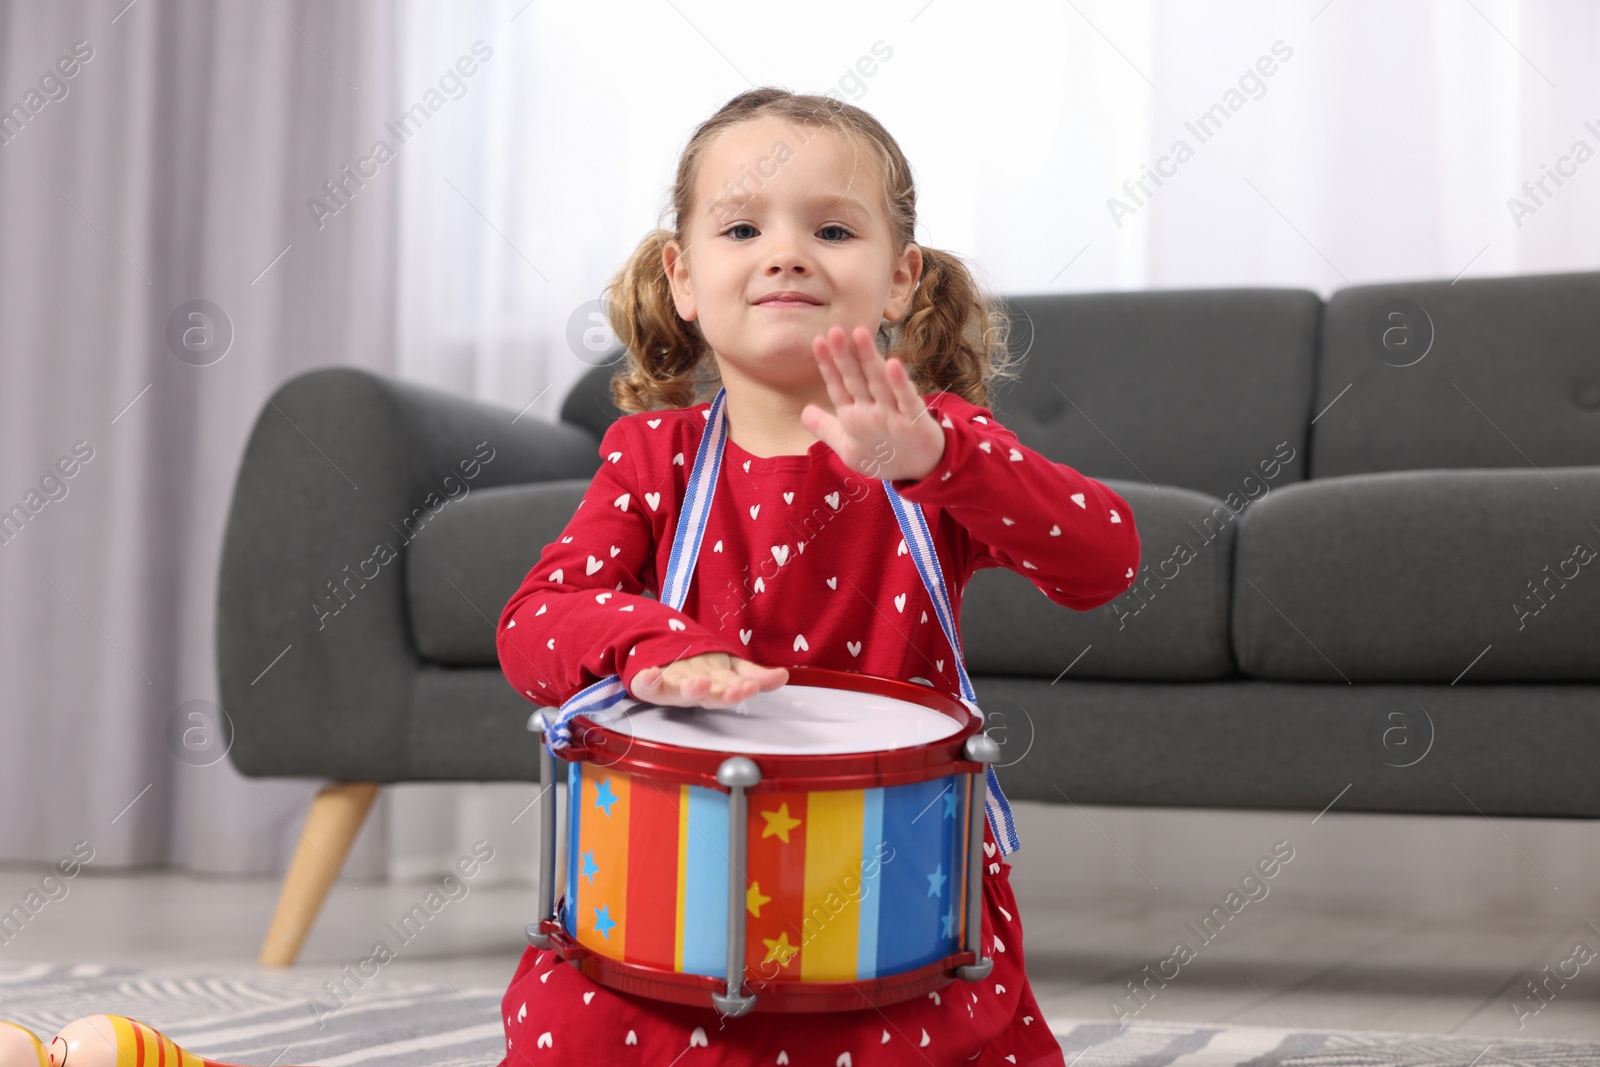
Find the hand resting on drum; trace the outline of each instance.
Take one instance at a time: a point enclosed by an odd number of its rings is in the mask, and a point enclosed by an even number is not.
[[[689,707],[720,707],[733,705],[759,692],[774,690],[787,682],[789,673],[782,667],[764,668],[746,660],[723,653],[706,653],[671,663],[664,668],[652,667],[638,672],[633,678],[632,695],[635,699],[653,704]]]

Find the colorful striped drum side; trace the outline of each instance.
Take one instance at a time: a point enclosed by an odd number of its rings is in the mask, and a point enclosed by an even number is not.
[[[970,775],[955,775],[924,782],[873,789],[753,793],[747,800],[746,979],[755,991],[763,980],[836,982],[900,974],[957,952],[964,936],[965,836],[972,795]],[[607,958],[684,973],[726,977],[728,795],[718,790],[635,777],[611,768],[573,762],[568,765],[570,820],[563,925],[580,944]]]

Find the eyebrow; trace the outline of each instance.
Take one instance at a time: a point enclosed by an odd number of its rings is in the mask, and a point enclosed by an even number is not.
[[[851,195],[840,196],[836,194],[818,194],[805,198],[802,202],[804,206],[809,207],[842,205],[870,215],[870,210],[864,202]],[[763,203],[764,199],[761,192],[757,192],[746,198],[724,197],[713,200],[711,206],[713,214],[720,205],[733,205],[740,209],[745,209]]]

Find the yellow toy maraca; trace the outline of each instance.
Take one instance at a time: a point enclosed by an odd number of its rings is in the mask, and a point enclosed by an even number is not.
[[[0,1020],[0,1067],[131,1067],[136,1064],[163,1064],[169,1067],[235,1067],[190,1053],[152,1027],[121,1015],[98,1014],[72,1021],[62,1028],[47,1046],[25,1026]]]

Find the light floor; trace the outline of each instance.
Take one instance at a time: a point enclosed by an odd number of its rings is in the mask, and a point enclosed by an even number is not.
[[[1196,956],[1156,992],[1136,1018],[1310,1028],[1389,1030],[1532,1038],[1600,1038],[1600,958],[1586,965],[1519,1029],[1512,1004],[1520,999],[1523,977],[1569,956],[1576,940],[1600,948],[1600,932],[1587,922],[1510,913],[1475,918],[1317,910],[1281,894],[1246,906],[1214,941],[1203,944],[1187,930],[1215,901],[1168,886],[1158,907],[1143,902],[1051,903],[1050,887],[1028,879],[1020,862],[1014,877],[1025,912],[1029,970],[1046,1016],[1113,1020],[1109,1002],[1120,995],[1131,1006],[1124,984],[1142,968],[1166,958],[1179,935],[1198,947]],[[0,964],[102,962],[115,964],[252,966],[278,887],[267,879],[219,879],[164,872],[121,874],[87,871],[72,881],[69,896],[46,905],[21,932],[0,948]],[[531,889],[483,887],[448,905],[380,973],[392,978],[504,989],[523,948],[520,931],[533,907]],[[302,973],[331,978],[370,955],[385,926],[419,902],[427,886],[340,882],[335,887],[297,965]],[[37,885],[44,868],[0,867],[0,901],[16,901]]]

